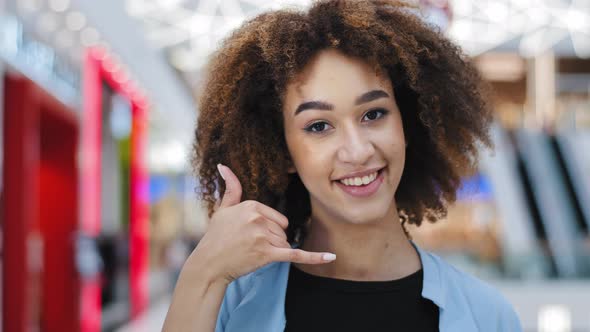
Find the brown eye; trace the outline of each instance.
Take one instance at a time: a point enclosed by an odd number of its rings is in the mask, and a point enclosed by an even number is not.
[[[372,121],[378,119],[386,115],[388,112],[387,110],[382,108],[377,108],[379,109],[375,109],[368,111],[365,115],[365,117],[370,118],[368,119]]]
[[[314,133],[319,133],[324,132],[327,126],[327,123],[325,122],[317,122],[315,123],[314,123],[305,128],[305,132],[306,131]]]

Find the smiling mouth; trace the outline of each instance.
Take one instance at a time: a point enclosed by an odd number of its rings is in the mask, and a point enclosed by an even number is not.
[[[354,177],[337,180],[339,182],[346,186],[356,187],[360,187],[368,185],[374,181],[376,180],[380,173],[383,168],[382,168],[368,175],[361,177]]]
[[[380,186],[383,181],[383,173],[384,167],[376,172],[367,176],[363,179],[356,178],[350,179],[338,180],[334,181],[337,186],[343,191],[348,194],[355,197],[367,197],[372,195],[377,192]],[[362,181],[358,185],[359,181]]]

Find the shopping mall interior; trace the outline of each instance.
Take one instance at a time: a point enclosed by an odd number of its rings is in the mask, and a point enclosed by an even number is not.
[[[269,9],[309,5],[311,0],[0,0],[0,231],[1,325],[3,331],[161,331],[176,278],[184,262],[206,231],[208,215],[197,200],[198,183],[190,164],[199,87],[208,57],[222,39],[245,20]],[[416,243],[499,289],[514,307],[525,331],[563,332],[590,331],[590,69],[590,0],[415,0],[422,10],[417,13],[461,47],[493,89],[494,122],[491,131],[495,150],[482,149],[479,169],[464,177],[458,197],[443,220],[408,229]]]

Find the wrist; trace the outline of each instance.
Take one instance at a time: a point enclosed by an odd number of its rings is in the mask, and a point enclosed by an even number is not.
[[[205,283],[209,286],[227,286],[231,281],[224,277],[222,272],[217,267],[213,259],[211,259],[202,253],[199,253],[197,249],[189,256],[184,265],[181,274],[186,276],[190,280],[199,280]]]

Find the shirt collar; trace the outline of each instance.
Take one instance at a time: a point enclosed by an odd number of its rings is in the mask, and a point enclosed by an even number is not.
[[[423,280],[422,297],[430,300],[438,306],[439,308],[444,309],[446,304],[446,299],[445,276],[443,272],[439,261],[437,257],[421,248],[410,239],[410,242],[419,255],[423,271]],[[298,244],[296,243],[291,245],[292,248],[297,248]],[[286,270],[289,271],[289,262],[286,262]]]
[[[446,284],[444,278],[445,276],[441,268],[440,263],[434,255],[422,249],[411,240],[409,241],[419,254],[423,270],[423,283],[422,296],[434,302],[439,308],[444,309],[446,304],[446,290],[445,286]]]
[[[286,321],[284,306],[285,300],[290,266],[290,262],[274,262],[260,268],[253,273],[252,285],[245,295],[242,301],[234,310],[232,324],[239,327],[241,331],[275,331],[277,326],[284,326]],[[410,240],[420,257],[423,270],[423,283],[422,296],[432,301],[441,309],[445,309],[447,289],[440,258],[422,249]],[[297,248],[296,244],[291,248]]]

